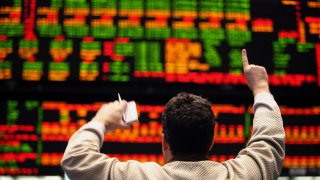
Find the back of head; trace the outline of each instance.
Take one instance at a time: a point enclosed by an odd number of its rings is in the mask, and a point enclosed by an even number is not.
[[[162,118],[163,130],[164,136],[168,143],[170,147],[171,152],[173,156],[186,154],[199,155],[207,155],[213,140],[214,130],[214,115],[211,109],[211,103],[205,99],[195,95],[186,93],[181,93],[169,100],[169,102],[165,105],[165,109]]]

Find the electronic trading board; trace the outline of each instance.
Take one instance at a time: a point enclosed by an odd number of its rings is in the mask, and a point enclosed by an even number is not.
[[[138,81],[144,79],[168,82],[211,84],[245,84],[244,78],[241,74],[240,50],[248,47],[250,57],[254,63],[266,66],[270,75],[270,84],[276,86],[300,86],[304,83],[312,83],[320,85],[319,1],[301,1],[287,0],[277,1],[221,0],[165,0],[161,1],[155,0],[90,0],[50,0],[46,1],[26,0],[6,0],[1,2],[0,17],[0,79],[21,79],[27,81],[102,81],[119,82]]]
[[[60,161],[68,140],[77,129],[90,120],[103,102],[109,102],[117,99],[116,93],[120,92],[124,98],[133,99],[138,103],[139,123],[134,123],[130,129],[113,131],[105,135],[105,142],[102,152],[125,161],[131,159],[142,161],[153,161],[163,165],[164,161],[161,150],[161,126],[160,118],[165,102],[181,90],[202,95],[212,101],[217,123],[215,130],[215,144],[209,159],[221,162],[234,157],[243,148],[250,137],[252,125],[252,96],[246,85],[246,81],[242,73],[241,49],[247,49],[250,63],[264,66],[268,70],[270,86],[282,112],[286,134],[286,156],[281,176],[294,176],[299,175],[320,176],[320,0],[312,0],[173,0],[0,0],[0,174],[14,177],[23,175],[36,176],[57,175],[63,177]]]

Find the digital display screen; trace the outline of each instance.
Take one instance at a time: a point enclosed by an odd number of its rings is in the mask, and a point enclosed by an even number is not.
[[[61,158],[71,135],[84,124],[91,119],[102,103],[117,99],[116,92],[124,93],[124,98],[131,98],[138,103],[139,122],[133,124],[130,129],[113,131],[105,135],[105,141],[101,151],[122,161],[133,159],[143,162],[152,161],[164,164],[161,148],[161,123],[160,118],[165,102],[181,90],[203,95],[213,102],[213,109],[217,118],[217,124],[215,130],[215,144],[210,156],[211,160],[221,162],[234,157],[246,144],[252,131],[252,96],[246,86],[246,81],[242,72],[241,49],[247,49],[250,63],[264,66],[269,74],[270,87],[280,107],[283,117],[286,134],[286,156],[281,176],[305,175],[310,176],[320,176],[320,170],[320,75],[320,0],[261,0],[257,1],[243,0],[51,0],[44,1],[30,0],[1,0],[0,7],[0,175],[14,177],[23,175],[40,177],[48,175],[63,177],[64,173],[60,166]]]
[[[247,48],[252,63],[264,65],[270,74],[270,85],[275,86],[300,86],[304,83],[320,85],[319,1],[304,1],[282,0],[273,1],[225,0],[162,0],[138,0],[134,1],[126,0],[50,0],[46,1],[26,0],[3,0],[0,7],[0,79],[16,79],[28,81],[79,81],[138,82],[144,80],[172,83],[220,84],[245,85],[245,79],[241,73],[242,65],[240,60],[242,48]]]

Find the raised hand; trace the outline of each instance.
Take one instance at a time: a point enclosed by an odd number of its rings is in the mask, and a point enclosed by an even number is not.
[[[117,101],[111,102],[107,104],[102,105],[92,120],[93,121],[97,121],[103,123],[108,130],[113,130],[119,128],[127,128],[128,126],[123,120],[123,112],[125,111],[127,104],[128,103],[124,100],[120,101],[122,102]]]
[[[265,68],[261,66],[250,64],[249,63],[247,56],[246,50],[244,48],[242,51],[242,57],[243,69],[245,77],[247,81],[248,86],[252,91],[254,96],[259,93],[262,92],[269,92],[268,77],[267,73]]]

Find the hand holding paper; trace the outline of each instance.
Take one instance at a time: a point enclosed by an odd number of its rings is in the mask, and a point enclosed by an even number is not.
[[[133,101],[128,102],[124,100],[121,100],[121,98],[119,94],[118,95],[119,101],[116,101],[105,104],[103,104],[96,114],[92,120],[93,121],[97,121],[103,123],[108,130],[113,130],[119,128],[126,128],[132,123],[138,120],[138,117],[136,107],[136,103]]]

